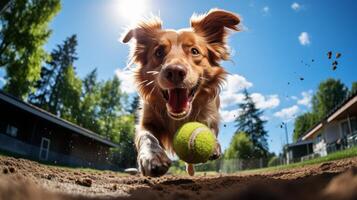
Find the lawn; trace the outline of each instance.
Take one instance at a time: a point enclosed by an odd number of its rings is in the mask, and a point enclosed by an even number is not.
[[[287,165],[282,165],[271,167],[242,171],[238,173],[249,173],[266,172],[271,171],[288,169],[302,167],[309,165],[322,163],[325,162],[336,160],[353,157],[357,156],[357,147],[353,147],[345,150],[339,151],[329,154],[326,156],[313,159],[301,162],[289,164]]]

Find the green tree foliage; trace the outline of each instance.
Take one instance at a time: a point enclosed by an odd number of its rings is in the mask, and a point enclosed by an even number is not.
[[[100,90],[101,84],[98,82],[97,77],[97,69],[95,69],[89,73],[83,80],[83,85],[80,106],[80,112],[77,119],[77,123],[81,126],[93,131],[93,132],[100,133],[100,129],[98,120],[99,116],[100,104]]]
[[[139,108],[140,104],[140,97],[137,95],[135,95],[133,99],[129,109],[128,112],[134,115],[135,122],[137,120],[138,116],[137,117],[138,113],[137,112]]]
[[[121,99],[124,97],[124,93],[121,92],[120,87],[120,81],[115,75],[112,80],[107,80],[100,89],[100,105],[99,118],[101,129],[101,131],[105,137],[109,139],[114,140],[115,133],[119,132],[120,127],[118,123],[116,123],[116,119],[119,115],[123,114]]]
[[[357,82],[353,82],[352,84],[351,93],[353,93],[357,92]]]
[[[60,0],[15,0],[12,4],[0,17],[0,67],[5,67],[6,71],[6,76],[7,82],[4,88],[4,90],[20,98],[25,99],[32,89],[37,80],[40,79],[41,65],[48,57],[43,47],[51,33],[48,24],[58,12],[60,9]]]
[[[60,116],[72,122],[77,122],[78,115],[80,107],[80,101],[82,86],[82,81],[76,76],[75,69],[73,66],[75,60],[77,60],[77,52],[76,54],[77,40],[76,35],[73,35],[64,41],[62,45],[57,45],[56,49],[52,51],[51,58],[41,70],[41,79],[37,82],[35,87],[36,89],[35,93],[31,94],[29,98],[30,102],[58,116]]]
[[[59,106],[57,112],[58,113],[59,113],[61,117],[70,121],[76,123],[80,112],[79,105],[80,107],[80,100],[82,85],[82,81],[76,75],[73,67],[69,66],[64,69],[62,74],[63,78],[59,80],[59,85],[58,83],[59,88],[57,92],[58,92],[58,101]]]
[[[307,130],[308,130],[314,125],[318,122],[318,117],[315,113],[309,112],[308,112],[299,116],[295,119],[294,128],[293,139],[295,143]]]
[[[348,94],[348,89],[340,80],[336,80],[334,79],[330,78],[320,83],[317,91],[313,97],[312,101],[313,107],[313,111],[318,117],[318,119],[321,119],[336,106],[345,99],[347,94]]]
[[[255,149],[254,150],[254,145],[247,134],[244,132],[239,132],[235,134],[231,140],[230,144],[227,150],[225,151],[224,156],[225,159],[249,159],[253,157],[254,157],[254,153]]]
[[[315,124],[328,114],[331,110],[345,99],[348,93],[348,88],[339,80],[330,78],[321,82],[318,87],[317,91],[314,95],[312,99],[312,111],[307,113],[302,114],[295,119],[293,138],[295,142],[309,129]],[[353,92],[353,85],[352,90]]]
[[[112,158],[113,162],[119,165],[119,166],[127,168],[128,167],[135,167],[136,163],[136,151],[134,143],[134,116],[130,114],[131,115],[123,115],[117,118],[117,122],[119,127],[119,133],[116,134],[119,136],[115,142],[119,144],[119,147],[117,148],[112,149]]]
[[[248,136],[252,142],[254,147],[254,154],[257,158],[262,157],[266,157],[268,152],[267,133],[264,127],[265,121],[260,118],[264,112],[258,109],[247,91],[245,89],[244,93],[245,97],[244,102],[239,104],[239,108],[241,112],[235,120],[237,129],[236,134],[240,132],[245,132]]]

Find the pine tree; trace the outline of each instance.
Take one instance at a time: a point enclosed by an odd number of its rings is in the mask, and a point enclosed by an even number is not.
[[[137,112],[139,108],[140,102],[140,98],[137,94],[136,97],[135,95],[131,103],[130,107],[128,111],[130,113],[134,116],[135,121],[137,120],[138,116],[137,117]]]
[[[115,140],[115,137],[118,137],[119,131],[120,126],[116,122],[118,116],[122,114],[122,105],[121,101],[125,96],[120,89],[120,81],[115,75],[112,80],[108,80],[104,83],[100,89],[100,106],[99,117],[101,129],[101,133],[108,139]]]
[[[243,132],[247,134],[253,144],[254,148],[254,152],[252,156],[257,158],[262,157],[266,157],[268,152],[267,133],[264,127],[266,121],[261,119],[263,112],[257,108],[255,104],[246,89],[244,92],[245,97],[244,102],[239,104],[240,113],[235,120],[237,129],[236,134]]]
[[[76,76],[74,62],[77,58],[76,50],[77,42],[76,35],[73,35],[66,39],[62,45],[57,45],[57,47],[51,54],[51,60],[46,63],[46,66],[42,67],[41,74],[41,79],[37,82],[35,93],[31,94],[29,98],[30,102],[58,116],[62,116],[64,118],[73,122],[77,121],[77,112],[79,112],[79,105],[82,87],[82,81]]]
[[[101,85],[97,80],[97,69],[95,69],[89,73],[83,80],[83,85],[80,105],[80,109],[81,111],[78,117],[78,122],[77,120],[78,125],[93,131],[93,132],[100,133],[100,129],[98,120],[100,107],[100,89]]]

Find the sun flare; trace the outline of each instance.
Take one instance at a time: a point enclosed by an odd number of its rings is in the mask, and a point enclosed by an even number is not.
[[[132,24],[136,22],[140,19],[146,14],[147,14],[148,8],[148,0],[119,0],[118,3],[119,10],[118,11],[120,12],[120,16],[129,22],[129,24]]]

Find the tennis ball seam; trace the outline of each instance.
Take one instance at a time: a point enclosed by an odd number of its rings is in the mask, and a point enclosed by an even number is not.
[[[197,128],[193,130],[191,135],[190,136],[188,144],[188,148],[191,153],[192,151],[192,150],[194,146],[195,140],[197,136],[205,131],[208,131],[206,130],[211,131],[206,127],[197,127]]]

